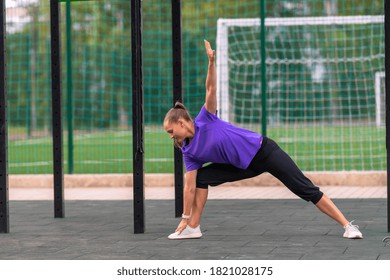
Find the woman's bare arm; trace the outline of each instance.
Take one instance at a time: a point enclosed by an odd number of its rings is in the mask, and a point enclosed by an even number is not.
[[[215,114],[217,110],[217,106],[216,85],[216,77],[215,56],[215,50],[212,49],[210,43],[206,40],[204,40],[207,55],[209,60],[207,77],[206,80],[206,99],[205,106],[206,110],[213,114]]]
[[[191,211],[193,206],[195,195],[196,188],[196,184],[197,170],[192,170],[194,171],[190,171],[186,172],[185,177],[184,195],[183,204],[183,214],[188,216],[191,215]],[[182,219],[176,230],[180,233],[185,229],[188,223],[188,219]]]

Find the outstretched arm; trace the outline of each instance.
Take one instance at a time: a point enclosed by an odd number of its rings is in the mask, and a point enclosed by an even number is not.
[[[184,195],[183,204],[183,214],[187,216],[190,216],[192,212],[192,209],[194,202],[196,188],[196,184],[197,170],[192,170],[194,171],[190,171],[186,172],[185,177]],[[185,229],[188,223],[188,219],[182,219],[182,220],[175,231],[180,233]]]
[[[215,115],[217,108],[216,85],[216,77],[215,56],[215,50],[212,49],[210,43],[206,40],[204,40],[207,55],[209,60],[207,77],[206,80],[206,98],[205,107],[207,111]]]

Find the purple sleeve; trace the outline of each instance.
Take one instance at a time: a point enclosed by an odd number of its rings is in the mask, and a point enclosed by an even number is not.
[[[203,163],[195,160],[188,155],[187,154],[183,154],[183,157],[186,168],[186,171],[189,171],[196,170],[202,167]]]
[[[199,122],[205,123],[213,121],[217,119],[218,119],[217,114],[213,114],[207,111],[208,110],[204,107],[206,106],[202,106],[202,107],[197,117],[196,116],[196,121]]]
[[[195,119],[194,122],[196,126],[199,125],[199,126],[206,125],[211,122],[218,119],[217,115],[211,114],[213,113],[208,112],[204,105],[203,105],[199,113]],[[187,154],[183,153],[183,157],[186,168],[186,171],[189,171],[196,170],[202,167],[205,162],[201,161],[198,160],[189,154]]]

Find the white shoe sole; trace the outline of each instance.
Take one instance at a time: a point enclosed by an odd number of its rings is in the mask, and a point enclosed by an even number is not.
[[[353,236],[348,236],[350,237],[346,236],[342,236],[345,238],[352,239],[361,239],[364,237],[361,235],[357,235]]]
[[[184,234],[179,234],[176,232],[168,236],[168,239],[173,240],[190,239],[198,239],[202,237],[202,233],[196,233],[188,234],[182,235]]]

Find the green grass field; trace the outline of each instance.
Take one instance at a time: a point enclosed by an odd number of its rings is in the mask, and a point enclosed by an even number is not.
[[[385,129],[373,127],[290,127],[286,128],[270,128],[267,135],[275,140],[295,160],[302,170],[307,171],[375,170],[386,170]],[[130,131],[111,132],[113,131],[74,135],[74,166],[73,173],[77,174],[128,173],[132,173],[132,135]],[[23,140],[9,140],[9,174],[52,174],[52,141],[50,136]],[[173,149],[171,140],[165,131],[158,129],[145,128],[145,173],[173,173]],[[64,173],[68,174],[68,161],[67,138],[64,134]]]

